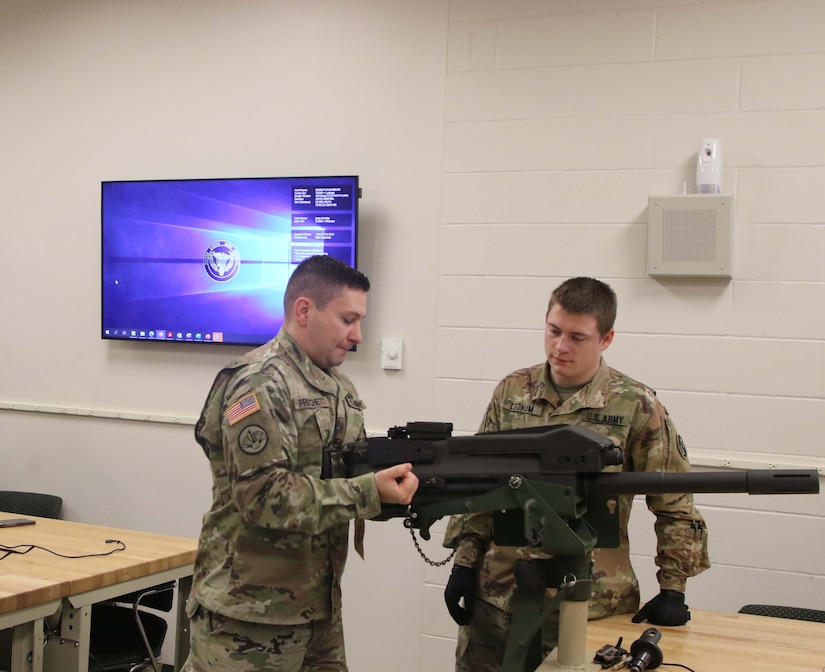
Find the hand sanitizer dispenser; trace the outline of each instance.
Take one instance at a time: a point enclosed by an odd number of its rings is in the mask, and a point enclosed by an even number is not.
[[[696,183],[698,194],[720,194],[722,190],[722,151],[719,139],[709,138],[702,141],[697,157]]]

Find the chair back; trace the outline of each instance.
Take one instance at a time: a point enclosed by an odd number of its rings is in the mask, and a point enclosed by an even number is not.
[[[173,580],[150,588],[140,590],[113,598],[110,602],[119,604],[134,605],[138,608],[148,608],[160,611],[168,612],[172,609],[176,584]]]
[[[167,620],[159,615],[143,609],[144,607],[167,612],[171,610],[176,584],[173,580],[169,582],[114,598],[111,602],[93,604],[91,615],[91,634],[89,664],[89,672],[100,672],[123,669],[136,670],[153,669],[158,672],[163,669],[159,661],[168,626]]]
[[[62,506],[62,498],[55,495],[17,491],[0,491],[0,511],[23,515],[28,515],[58,519]]]

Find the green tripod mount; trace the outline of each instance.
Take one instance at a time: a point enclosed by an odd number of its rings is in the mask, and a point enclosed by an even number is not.
[[[531,672],[535,670],[601,670],[601,665],[586,663],[586,635],[588,604],[592,590],[591,552],[594,546],[618,545],[618,505],[614,498],[601,497],[585,502],[571,486],[530,480],[519,475],[510,475],[507,484],[486,494],[459,500],[428,504],[411,509],[404,523],[409,527],[418,527],[422,538],[430,539],[430,526],[444,516],[467,513],[492,512],[494,537],[498,545],[538,547],[553,558],[522,560],[515,566],[516,586],[512,604],[512,617],[501,672]],[[543,640],[553,640],[557,646],[546,661],[543,650]],[[547,587],[557,588],[555,596],[547,602],[545,596]],[[588,514],[599,513],[598,534]],[[548,620],[556,611],[559,615],[550,632]]]

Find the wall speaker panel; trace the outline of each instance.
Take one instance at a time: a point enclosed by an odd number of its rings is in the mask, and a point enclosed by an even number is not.
[[[732,277],[732,196],[702,195],[650,197],[648,205],[648,234],[647,271],[649,276],[683,276]]]

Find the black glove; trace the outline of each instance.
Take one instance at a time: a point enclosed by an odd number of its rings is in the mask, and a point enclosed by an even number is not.
[[[449,612],[454,621],[459,625],[467,625],[472,617],[475,599],[475,570],[461,565],[454,565],[444,593],[444,598]],[[464,608],[460,606],[459,602],[462,597],[464,601]]]
[[[647,620],[650,624],[669,626],[684,625],[690,618],[690,613],[685,602],[684,593],[668,589],[661,589],[658,595],[646,603],[632,619],[635,624]]]

